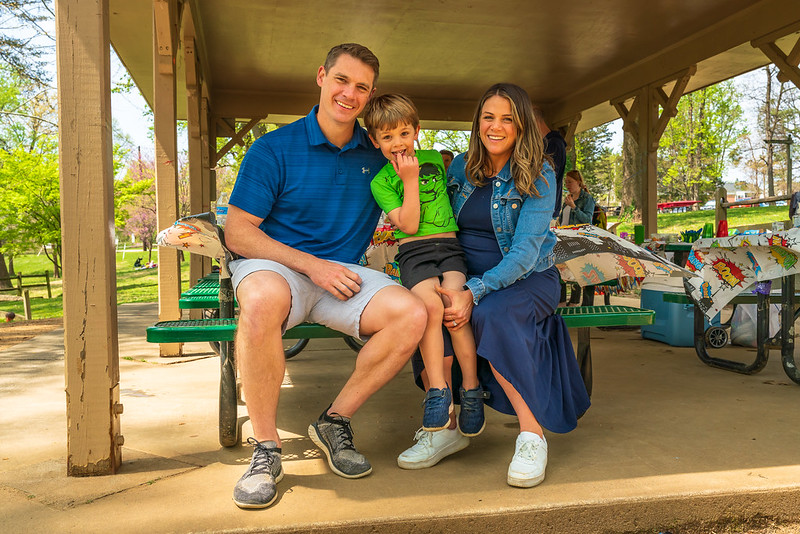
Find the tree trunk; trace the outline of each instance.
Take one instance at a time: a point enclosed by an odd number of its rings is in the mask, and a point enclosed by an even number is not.
[[[623,207],[629,206],[633,206],[635,211],[634,220],[641,220],[641,208],[638,204],[641,188],[641,180],[637,179],[641,174],[641,169],[638,168],[638,160],[637,153],[638,145],[635,136],[626,131],[623,137],[623,162],[622,185],[622,194],[621,203]]]
[[[11,288],[12,286],[10,280],[5,280],[10,277],[9,272],[7,268],[5,259],[2,253],[0,253],[0,288]]]
[[[765,68],[767,76],[765,103],[765,131],[767,139],[772,139],[772,133],[771,120],[772,116],[771,101],[771,97],[772,73],[770,67]],[[768,196],[775,196],[773,170],[773,147],[772,143],[767,143],[767,182]]]

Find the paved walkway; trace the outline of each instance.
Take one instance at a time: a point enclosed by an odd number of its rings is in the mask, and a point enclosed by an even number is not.
[[[705,367],[690,348],[677,348],[640,338],[638,331],[593,331],[594,383],[593,405],[572,434],[547,434],[551,454],[545,483],[527,491],[506,486],[505,475],[517,432],[515,418],[488,411],[487,431],[463,451],[426,470],[411,472],[396,468],[396,455],[412,444],[412,436],[420,424],[422,394],[411,383],[410,366],[365,405],[354,420],[357,445],[373,462],[374,474],[357,481],[333,476],[321,454],[306,436],[307,425],[326,407],[352,368],[355,354],[339,340],[312,340],[308,348],[288,363],[280,410],[286,476],[279,486],[281,496],[272,509],[242,512],[231,501],[232,488],[250,459],[249,447],[221,448],[217,441],[218,360],[203,343],[186,345],[187,357],[177,360],[159,359],[157,347],[145,343],[144,328],[156,320],[155,304],[120,306],[120,328],[123,465],[115,477],[66,478],[66,437],[62,330],[57,330],[0,353],[0,523],[4,532],[187,532],[191,531],[350,532],[532,531],[542,533],[631,531],[638,529],[662,529],[686,522],[758,514],[797,519],[800,506],[800,388],[783,375],[777,350],[765,370],[750,377]],[[752,349],[726,348],[727,353],[752,355]],[[251,431],[241,407],[244,437]]]

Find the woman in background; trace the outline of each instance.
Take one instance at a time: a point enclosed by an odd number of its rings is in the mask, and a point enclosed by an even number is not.
[[[589,192],[581,174],[579,170],[573,170],[566,173],[564,183],[569,193],[564,197],[564,202],[559,220],[559,225],[591,224],[594,212],[595,201]]]

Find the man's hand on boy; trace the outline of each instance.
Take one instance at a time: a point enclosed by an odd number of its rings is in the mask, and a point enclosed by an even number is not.
[[[403,154],[399,154],[395,160],[392,160],[392,164],[396,173],[401,179],[406,187],[411,183],[415,184],[418,183],[419,175],[419,163],[416,156],[410,156]]]
[[[316,285],[324,289],[340,300],[346,301],[360,291],[360,287],[362,280],[359,275],[342,265],[334,262],[318,259],[318,261],[307,274]]]

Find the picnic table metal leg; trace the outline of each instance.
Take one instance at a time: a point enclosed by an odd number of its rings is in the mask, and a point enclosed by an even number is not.
[[[705,316],[697,306],[693,306],[694,310],[694,344],[697,355],[702,362],[709,366],[744,374],[753,374],[763,369],[769,358],[768,320],[769,300],[769,295],[758,294],[757,330],[756,335],[758,341],[757,358],[750,364],[710,356],[707,350],[705,338]]]
[[[219,443],[225,447],[232,447],[240,443],[238,421],[238,399],[236,379],[236,369],[234,355],[234,342],[230,341],[220,342],[220,362],[221,368],[219,398]],[[233,305],[234,300],[232,286],[230,278],[220,276],[220,318],[232,318],[234,314]]]
[[[593,383],[591,351],[590,327],[582,327],[578,329],[578,342],[577,359],[582,378],[588,394],[591,396]]]
[[[794,325],[796,317],[796,312],[794,303],[795,289],[795,275],[783,277],[782,284],[781,330],[781,348],[782,364],[785,372],[790,379],[796,383],[800,384],[800,374],[794,358]]]

